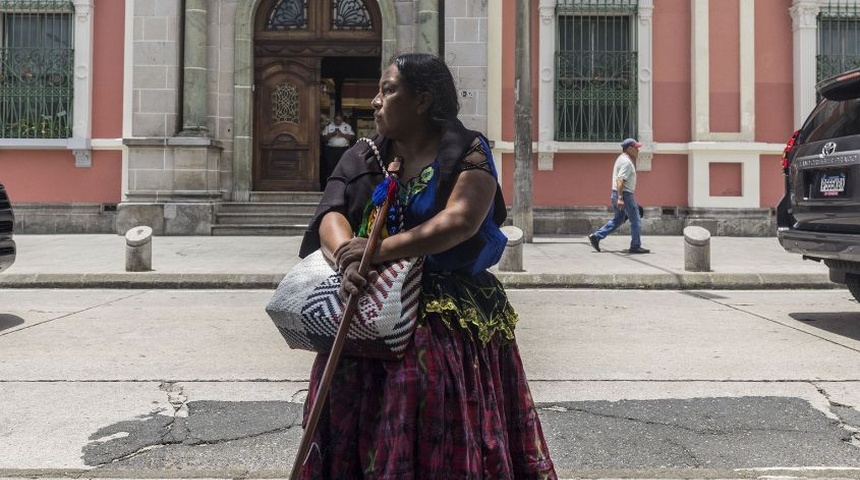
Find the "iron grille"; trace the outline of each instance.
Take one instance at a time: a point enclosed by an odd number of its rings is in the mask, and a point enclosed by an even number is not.
[[[0,0],[0,110],[0,138],[67,138],[71,137],[72,117],[74,49],[72,44],[74,4],[67,0],[28,0],[22,1]]]
[[[557,141],[605,142],[636,136],[638,111],[638,88],[635,14],[637,2],[630,0],[570,0],[559,4],[558,28],[556,56],[556,89],[555,129]]]
[[[860,8],[856,3],[834,0],[821,7],[818,17],[818,38],[817,77],[818,81],[860,66]]]
[[[558,14],[599,15],[613,14],[636,15],[638,8],[638,0],[557,0],[557,4],[556,8]]]

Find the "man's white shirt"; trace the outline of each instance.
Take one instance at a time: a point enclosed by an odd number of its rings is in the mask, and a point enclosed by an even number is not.
[[[326,136],[339,130],[343,134],[353,135],[354,133],[351,127],[348,123],[344,122],[339,126],[332,123],[329,124],[323,129],[322,136]],[[348,147],[350,144],[349,140],[343,137],[338,136],[334,136],[327,141],[327,146],[334,147]]]

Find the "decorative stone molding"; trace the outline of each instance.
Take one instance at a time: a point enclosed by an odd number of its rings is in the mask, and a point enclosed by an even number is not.
[[[552,141],[547,142],[539,141],[538,144],[538,171],[549,171],[553,170],[554,164],[554,156],[558,149],[556,142]]]
[[[553,2],[541,2],[541,5],[539,7],[539,12],[540,22],[545,25],[550,25],[548,24],[554,23],[555,15],[555,4],[554,0]]]
[[[72,151],[75,161],[75,167],[92,167],[92,162],[91,156],[92,150],[87,149],[80,150],[76,149]]]
[[[815,0],[797,0],[789,9],[789,13],[791,17],[793,31],[802,28],[815,28],[817,25],[817,16],[820,10],[819,2]]]

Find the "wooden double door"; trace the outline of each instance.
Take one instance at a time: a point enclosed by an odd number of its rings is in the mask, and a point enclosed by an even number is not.
[[[382,19],[378,3],[374,0],[261,0],[254,18],[254,60],[255,78],[254,91],[252,189],[256,191],[315,191],[320,189],[320,152],[321,148],[320,97],[325,59],[358,58],[377,62],[374,68],[378,74],[378,65],[381,48]]]

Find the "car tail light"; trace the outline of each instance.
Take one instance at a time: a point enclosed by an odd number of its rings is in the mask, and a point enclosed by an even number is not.
[[[785,146],[783,154],[781,163],[784,173],[788,173],[789,161],[789,156],[797,140],[800,130],[796,130],[793,134]]]

